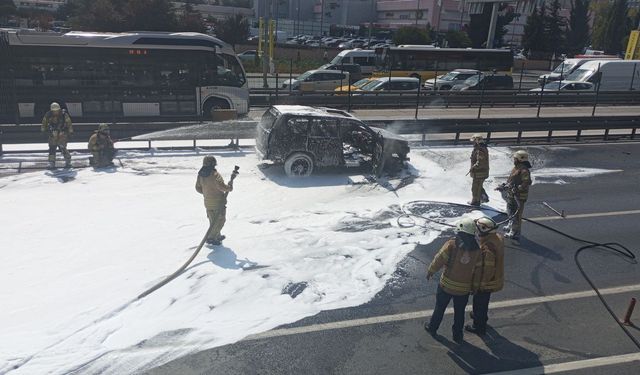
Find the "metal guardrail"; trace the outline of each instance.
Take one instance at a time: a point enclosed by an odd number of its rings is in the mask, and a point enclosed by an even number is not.
[[[353,108],[387,107],[413,107],[417,105],[421,107],[434,106],[447,108],[452,107],[476,107],[481,105],[490,107],[501,106],[505,107],[528,106],[551,106],[574,105],[583,106],[606,105],[633,105],[640,104],[640,91],[602,91],[598,93],[594,92],[539,92],[508,90],[477,92],[479,91],[438,91],[422,90],[418,92],[395,91],[375,92],[353,92],[317,91],[310,93],[291,91],[284,89],[279,90],[267,89],[252,90],[251,105],[255,107],[261,107],[279,104],[291,104],[315,106],[327,106]]]
[[[582,131],[602,130],[602,134],[596,136],[604,140],[611,140],[610,131],[624,129],[630,132],[623,134],[616,134],[616,136],[635,140],[636,130],[640,123],[640,119],[635,116],[596,116],[592,117],[514,118],[466,119],[371,120],[366,121],[369,126],[385,128],[398,134],[409,135],[422,135],[423,144],[430,143],[426,136],[437,134],[454,136],[448,142],[458,143],[462,133],[484,133],[490,141],[493,134],[504,133],[516,133],[511,139],[516,143],[532,139],[550,142],[558,136],[557,132],[575,131],[574,135],[560,135],[564,138],[570,137],[580,142],[584,137]],[[136,137],[140,140],[148,141],[151,148],[151,141],[164,140],[192,140],[194,148],[198,139],[228,139],[232,138],[251,139],[255,136],[256,121],[231,121],[222,126],[212,123],[207,123],[194,126],[192,131],[181,128],[189,123],[116,124],[112,128],[112,137],[128,139],[145,134],[173,129],[160,135],[151,135],[147,137]],[[0,126],[0,154],[2,150],[2,144],[46,143],[46,135],[41,134],[39,126],[26,126]],[[95,125],[75,125],[76,131],[72,140],[87,140],[95,129]],[[526,132],[543,132],[547,135],[525,135]]]

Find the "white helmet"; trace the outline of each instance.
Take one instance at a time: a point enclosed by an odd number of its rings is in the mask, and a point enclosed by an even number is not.
[[[483,235],[491,233],[496,231],[498,227],[497,223],[492,219],[490,217],[484,216],[483,217],[476,219],[475,222],[476,227],[480,235]]]
[[[461,219],[460,219],[456,225],[455,230],[458,234],[460,232],[469,234],[473,236],[475,235],[476,229],[476,225],[474,220],[470,218],[466,217],[465,217]]]
[[[479,133],[474,133],[469,140],[473,142],[477,141],[480,142],[484,141],[484,137]]]
[[[61,106],[56,102],[52,102],[50,106],[50,110],[53,111],[59,111],[61,110]]]
[[[529,154],[524,150],[518,150],[513,154],[513,158],[520,162],[528,161],[529,158]]]

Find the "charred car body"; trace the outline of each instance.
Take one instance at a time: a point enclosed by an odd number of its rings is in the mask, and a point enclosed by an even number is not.
[[[266,111],[257,127],[256,142],[256,149],[260,158],[284,165],[285,172],[290,176],[309,176],[316,167],[343,166],[358,166],[370,164],[376,174],[380,175],[383,171],[404,166],[409,150],[408,142],[401,137],[383,129],[371,128],[345,111],[323,108],[278,105],[271,107]]]

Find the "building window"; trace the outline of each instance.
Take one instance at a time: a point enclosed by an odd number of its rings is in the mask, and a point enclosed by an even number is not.
[[[394,15],[394,13],[392,12],[388,12],[384,15],[387,17],[393,17]]]

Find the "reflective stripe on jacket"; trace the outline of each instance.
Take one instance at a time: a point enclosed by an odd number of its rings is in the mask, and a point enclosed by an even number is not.
[[[444,267],[440,280],[440,284],[447,293],[454,295],[463,295],[469,293],[471,290],[474,268],[480,258],[480,251],[467,251],[457,247],[455,238],[447,241],[438,252],[428,268],[428,273],[432,275]]]
[[[225,193],[233,190],[232,185],[225,184],[223,179],[215,169],[210,175],[206,177],[198,176],[195,187],[197,192],[203,194],[205,207],[213,210],[222,208],[226,203]]]
[[[480,238],[480,242],[481,256],[476,264],[476,268],[474,272],[472,287],[472,291],[495,292],[500,291],[504,285],[504,243],[502,237],[494,232]]]
[[[509,176],[507,181],[507,185],[512,186],[516,188],[516,194],[515,198],[517,199],[526,201],[528,197],[529,188],[532,183],[530,172],[526,165],[522,163],[518,163],[512,170]]]
[[[471,164],[470,171],[470,176],[473,178],[488,178],[489,174],[489,158],[487,145],[483,143],[479,143],[474,145],[470,160]]]

